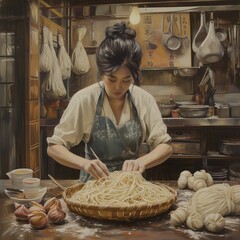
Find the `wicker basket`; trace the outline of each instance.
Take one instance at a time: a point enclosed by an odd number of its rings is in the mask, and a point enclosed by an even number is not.
[[[173,205],[177,198],[177,194],[176,190],[168,186],[164,185],[168,190],[172,193],[172,197],[171,197],[165,201],[159,201],[159,203],[150,205],[150,204],[143,205],[139,206],[133,205],[135,206],[123,207],[108,207],[92,205],[72,202],[70,199],[75,192],[80,191],[84,184],[78,184],[73,186],[66,189],[63,194],[63,198],[71,212],[74,212],[78,214],[94,218],[107,220],[128,221],[132,221],[138,219],[150,217],[158,215],[161,213],[165,212]]]

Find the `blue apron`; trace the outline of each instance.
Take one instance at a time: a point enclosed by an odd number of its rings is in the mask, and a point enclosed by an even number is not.
[[[90,149],[91,147],[102,162],[106,164],[107,167],[110,172],[116,171],[120,171],[122,168],[123,162],[128,159],[136,159],[138,155],[139,147],[141,143],[142,139],[142,130],[136,107],[133,102],[133,100],[129,91],[127,92],[130,105],[132,112],[131,119],[122,126],[118,128],[113,123],[108,117],[101,115],[105,93],[104,88],[100,94],[97,104],[96,111],[90,136],[89,142],[85,146],[85,157],[90,160],[95,158]],[[85,182],[93,177],[84,171],[82,169],[80,172],[80,181]]]

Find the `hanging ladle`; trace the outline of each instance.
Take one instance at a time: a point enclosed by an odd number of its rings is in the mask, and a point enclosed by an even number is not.
[[[180,38],[174,34],[173,24],[174,24],[173,14],[171,12],[171,15],[169,27],[169,32],[168,34],[164,33],[165,36],[163,40],[163,43],[167,50],[174,51],[178,50],[181,46],[182,45],[181,40],[181,38]]]
[[[202,43],[206,37],[207,36],[206,21],[205,12],[201,12],[200,19],[200,26],[193,40],[192,44],[192,48],[194,52],[198,52],[197,51],[199,47]]]

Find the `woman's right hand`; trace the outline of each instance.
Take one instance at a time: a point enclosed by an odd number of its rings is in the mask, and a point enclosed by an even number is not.
[[[84,159],[86,160],[83,165],[82,168],[83,170],[92,176],[96,179],[109,176],[109,172],[107,166],[101,161],[97,159],[91,160]]]

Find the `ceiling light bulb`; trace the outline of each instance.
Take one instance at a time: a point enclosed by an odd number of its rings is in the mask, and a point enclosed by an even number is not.
[[[140,21],[140,15],[139,10],[137,6],[134,6],[132,9],[129,19],[130,23],[134,25],[138,24]]]

